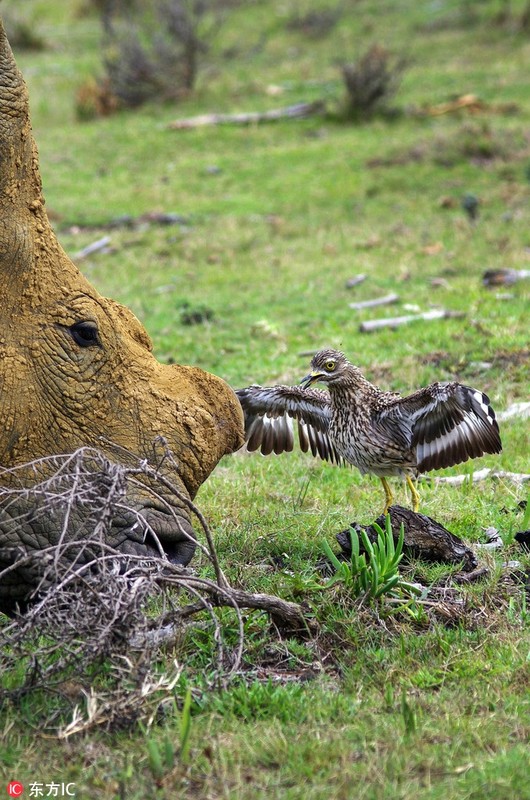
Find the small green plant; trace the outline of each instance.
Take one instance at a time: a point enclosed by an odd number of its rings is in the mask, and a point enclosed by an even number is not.
[[[397,542],[394,539],[389,514],[385,519],[385,529],[374,522],[377,537],[373,543],[364,529],[358,533],[354,528],[350,529],[351,547],[351,562],[339,561],[325,540],[323,544],[325,554],[335,569],[335,574],[328,585],[342,582],[347,590],[355,597],[377,600],[384,595],[407,597],[420,594],[421,590],[401,578],[398,568],[403,556],[404,527],[402,523]],[[361,553],[361,544],[365,551]]]
[[[189,763],[190,747],[191,719],[191,702],[192,698],[190,686],[188,686],[185,697],[180,719],[180,759],[182,764],[186,765]]]
[[[155,739],[147,739],[146,743],[149,768],[156,782],[161,781],[165,773],[169,771],[174,765],[174,752],[172,744],[167,734],[161,746]]]
[[[530,622],[530,608],[527,602],[527,596],[525,591],[522,591],[519,602],[514,596],[509,598],[508,606],[506,612],[507,618],[512,625],[519,622],[527,626]]]
[[[401,700],[401,711],[404,724],[405,736],[407,737],[416,732],[417,726],[417,719],[415,710],[408,701],[405,689],[403,688]]]
[[[163,779],[164,775],[173,769],[175,765],[175,747],[171,732],[167,732],[160,744],[155,738],[148,738],[144,730],[146,737],[146,744],[148,764],[155,781],[159,782]],[[181,765],[185,766],[189,764],[190,756],[191,710],[192,695],[190,687],[188,687],[186,693],[180,718],[179,731],[179,747],[178,752]]]

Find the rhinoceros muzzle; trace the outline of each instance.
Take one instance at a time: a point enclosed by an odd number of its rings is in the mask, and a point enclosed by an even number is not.
[[[130,526],[124,525],[122,532],[125,539],[125,547],[127,542],[133,547],[145,548],[147,554],[157,557],[166,557],[171,564],[186,566],[193,557],[197,545],[192,526],[182,510],[168,507],[161,503],[144,506],[141,511],[133,515],[137,518]],[[129,511],[129,515],[134,512]]]
[[[127,569],[130,562],[129,556],[137,560],[167,559],[173,565],[185,566],[191,561],[197,546],[192,526],[184,511],[176,508],[145,506],[136,510],[127,502],[99,533],[96,524],[89,527],[77,508],[70,509],[67,528],[63,509],[47,509],[46,513],[35,512],[24,503],[24,508],[17,504],[17,514],[13,517],[0,505],[0,540],[8,546],[0,546],[0,610],[10,614],[17,609],[23,610],[36,591],[61,580],[67,570],[75,570],[94,563],[101,557],[122,556],[122,568]]]

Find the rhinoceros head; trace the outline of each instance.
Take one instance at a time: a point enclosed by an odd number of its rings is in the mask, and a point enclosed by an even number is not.
[[[242,445],[242,415],[236,396],[222,380],[195,367],[160,364],[152,354],[149,336],[130,310],[98,294],[63,251],[48,221],[41,189],[37,152],[30,126],[27,91],[0,23],[0,467],[9,468],[55,454],[70,453],[82,446],[96,447],[117,462],[138,457],[154,464],[157,438],[164,437],[173,455],[172,477],[186,497],[192,498],[222,456]],[[34,530],[27,516],[21,529],[18,510],[11,501],[8,508],[0,506],[0,569],[19,555],[56,543],[59,533],[52,519],[36,522]],[[128,504],[149,515],[149,526],[173,561],[188,562],[195,548],[183,532],[192,532],[186,507],[178,508],[180,525],[169,524],[167,512],[136,484],[129,494]],[[147,531],[122,523],[111,533],[109,544],[125,552],[148,555],[154,550]],[[0,605],[6,607],[29,593],[21,573],[12,570],[0,588]],[[12,471],[0,472],[0,484],[12,481]]]

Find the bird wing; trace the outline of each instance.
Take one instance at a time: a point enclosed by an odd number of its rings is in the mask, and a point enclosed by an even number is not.
[[[394,401],[386,411],[391,414],[393,406],[398,407],[401,414],[409,418],[412,432],[411,446],[416,455],[416,463],[419,473],[450,466],[487,453],[499,453],[502,448],[498,425],[488,397],[481,391],[454,382],[445,384],[435,383],[404,398]]]
[[[236,391],[245,415],[245,435],[248,451],[260,450],[263,455],[293,451],[294,446],[293,419],[297,419],[297,428],[300,447],[304,453],[310,450],[313,455],[335,463],[343,463],[328,435],[331,416],[331,407],[328,391],[287,386],[265,387],[254,385]]]

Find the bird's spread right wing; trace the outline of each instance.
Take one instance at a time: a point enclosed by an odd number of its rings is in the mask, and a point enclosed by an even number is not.
[[[300,448],[305,452],[311,451],[313,455],[335,463],[343,463],[328,435],[331,413],[331,408],[328,391],[287,386],[265,387],[254,385],[236,392],[244,412],[246,446],[249,451],[260,450],[263,455],[293,451],[294,446],[293,419],[297,419],[297,425]]]
[[[412,429],[412,447],[416,448],[417,467],[420,472],[451,466],[482,455],[486,453],[499,453],[502,447],[494,411],[487,396],[481,391],[454,382],[445,384],[435,383],[399,401],[400,410],[408,414]]]

